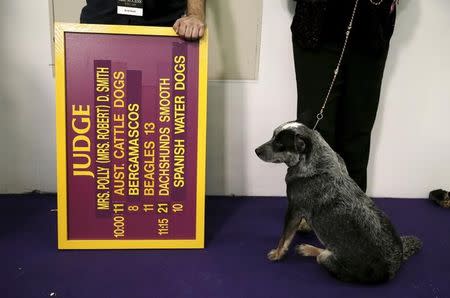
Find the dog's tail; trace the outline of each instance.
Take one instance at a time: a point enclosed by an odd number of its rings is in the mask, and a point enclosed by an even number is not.
[[[418,252],[422,247],[422,241],[416,237],[412,236],[402,236],[401,239],[403,247],[403,260],[405,261],[411,256]]]

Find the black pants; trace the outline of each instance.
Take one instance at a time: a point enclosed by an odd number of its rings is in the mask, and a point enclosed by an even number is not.
[[[346,163],[350,175],[361,188],[365,192],[367,185],[367,167],[369,156],[371,133],[377,113],[382,79],[388,50],[373,53],[348,49],[345,56],[336,83],[324,113],[324,117],[319,124],[317,129],[334,150],[342,156]],[[294,38],[293,43],[298,98],[297,119],[311,128],[314,126],[317,114],[320,110],[331,82],[338,60],[340,52],[339,47],[325,47],[313,50],[301,48]]]

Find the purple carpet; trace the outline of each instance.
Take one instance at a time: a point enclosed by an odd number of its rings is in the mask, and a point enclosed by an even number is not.
[[[422,251],[403,266],[395,279],[388,283],[375,286],[366,286],[343,283],[334,279],[311,258],[296,256],[292,249],[282,262],[270,263],[265,257],[268,250],[275,247],[281,231],[286,200],[278,198],[226,198],[212,197],[207,199],[207,250],[151,251],[57,251],[56,246],[56,213],[50,210],[56,208],[55,196],[33,195],[10,196],[0,195],[0,206],[2,213],[0,220],[0,297],[68,297],[78,298],[91,297],[158,298],[193,297],[197,298],[230,297],[306,297],[310,298],[319,297],[445,298],[450,297],[450,210],[443,209],[426,200],[398,200],[376,199],[377,204],[386,211],[401,234],[415,234],[423,240],[424,246]],[[294,242],[317,243],[313,235],[298,235]]]

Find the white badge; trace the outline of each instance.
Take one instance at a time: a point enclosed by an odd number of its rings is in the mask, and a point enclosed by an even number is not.
[[[143,16],[143,0],[117,0],[117,14],[126,15],[139,16]]]

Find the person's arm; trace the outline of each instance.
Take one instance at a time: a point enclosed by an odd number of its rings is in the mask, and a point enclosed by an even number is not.
[[[173,27],[177,34],[182,37],[189,40],[196,40],[204,36],[205,29],[205,0],[188,0],[187,9],[187,15],[181,18],[176,21]]]

